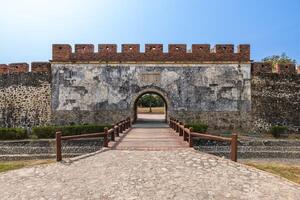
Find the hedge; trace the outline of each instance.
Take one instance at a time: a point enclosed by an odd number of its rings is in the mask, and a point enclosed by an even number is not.
[[[32,130],[32,135],[33,135],[40,139],[43,138],[55,138],[55,134],[57,131],[61,131],[63,135],[63,136],[74,135],[78,135],[88,133],[96,133],[103,132],[105,127],[111,128],[111,125],[71,125],[69,126],[51,126],[37,127],[33,127]]]
[[[276,138],[280,137],[283,133],[284,135],[288,129],[286,126],[281,126],[275,125],[277,126],[272,126],[270,130],[271,134]]]
[[[21,128],[0,128],[0,140],[7,140],[24,139],[28,139],[28,135],[26,130]]]
[[[208,127],[208,126],[207,124],[197,123],[190,123],[192,124],[187,124],[188,127],[192,127],[193,128],[193,132],[205,133],[207,131]]]

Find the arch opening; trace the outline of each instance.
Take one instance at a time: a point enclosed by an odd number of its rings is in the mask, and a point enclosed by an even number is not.
[[[159,93],[154,91],[146,91],[142,93],[135,99],[134,106],[134,122],[150,123],[163,122],[167,122],[167,113],[168,105],[167,101],[162,94]]]

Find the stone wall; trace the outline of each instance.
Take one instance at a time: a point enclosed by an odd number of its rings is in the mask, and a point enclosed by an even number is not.
[[[168,115],[181,118],[186,121],[201,121],[209,123],[211,127],[222,128],[243,128],[248,125],[249,115],[251,108],[250,75],[250,64],[173,64],[106,64],[76,63],[72,64],[68,63],[52,63],[52,99],[53,123],[57,124],[80,123],[95,123],[100,122],[113,123],[127,116],[134,118],[134,108],[136,100],[143,94],[149,92],[153,92],[162,96],[166,101],[168,108]]]
[[[267,131],[273,125],[284,125],[288,126],[291,132],[299,133],[300,123],[300,74],[292,73],[287,74],[269,73],[260,73],[253,76],[251,81],[252,103],[252,109],[253,127],[254,131],[259,132],[263,132]]]
[[[0,73],[0,127],[25,127],[39,125],[49,124],[51,120],[51,75],[49,72],[49,64],[46,64],[48,67],[41,63],[36,63],[32,65],[32,72],[28,72],[28,64],[22,64],[24,67],[16,68],[20,71],[15,70],[13,71],[8,67],[9,69]]]
[[[262,132],[277,124],[286,125],[294,132],[299,132],[300,120],[300,100],[299,77],[296,73],[295,66],[290,64],[276,65],[274,69],[267,63],[250,63],[250,45],[238,45],[236,52],[233,45],[217,45],[212,49],[208,44],[192,44],[191,51],[187,51],[187,44],[169,44],[167,53],[163,49],[163,44],[145,44],[145,52],[140,52],[140,44],[123,44],[121,52],[117,52],[117,44],[99,44],[97,53],[93,44],[76,44],[73,53],[71,45],[65,44],[55,44],[52,49],[53,53],[51,64],[47,62],[35,62],[31,64],[31,72],[27,63],[0,64],[0,126],[9,127],[41,125],[48,124],[93,123],[112,123],[120,120],[128,116],[135,118],[135,104],[139,97],[146,93],[153,92],[161,96],[167,104],[167,115],[175,117],[187,122],[203,122],[216,129],[242,129]]]

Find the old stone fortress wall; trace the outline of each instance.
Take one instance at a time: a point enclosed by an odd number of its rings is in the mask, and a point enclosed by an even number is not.
[[[163,51],[163,44],[145,44],[145,52],[140,52],[140,44],[123,44],[121,52],[117,52],[117,45],[111,44],[100,44],[96,53],[92,44],[81,44],[75,45],[75,52],[72,52],[72,46],[65,44],[53,44],[51,62],[35,62],[31,64],[31,72],[27,63],[18,63],[6,65],[0,65],[0,126],[5,127],[32,126],[54,124],[95,123],[113,123],[127,116],[135,118],[136,102],[141,95],[150,92],[158,94],[165,100],[167,108],[167,116],[173,116],[185,121],[203,122],[216,129],[241,129],[249,131],[261,132],[276,124],[287,125],[291,131],[299,131],[300,123],[300,76],[294,65],[277,65],[274,72],[270,64],[250,61],[250,45],[239,45],[235,53],[234,45],[216,45],[213,49],[207,44],[203,45],[199,44],[192,45],[191,52],[187,50],[187,46],[183,44],[172,44],[168,46],[168,52]]]

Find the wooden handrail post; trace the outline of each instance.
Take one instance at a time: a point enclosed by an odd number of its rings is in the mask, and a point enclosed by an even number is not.
[[[61,161],[62,159],[61,144],[61,140],[62,134],[59,130],[59,132],[56,132],[56,158],[57,162]]]
[[[108,147],[108,129],[106,126],[104,129],[105,135],[103,141],[103,145],[104,147]]]
[[[119,126],[120,126],[120,133],[123,133],[123,122],[122,120]]]
[[[179,136],[183,136],[184,132],[183,134],[184,130],[183,128],[182,130],[182,127],[183,123],[181,122],[178,124],[180,125],[179,128]]]
[[[129,123],[129,128],[133,127],[132,126],[132,122],[130,117],[128,117]]]
[[[193,147],[192,134],[192,132],[193,130],[191,126],[189,129],[189,136],[188,140],[189,144],[189,147]]]
[[[114,141],[115,141],[115,125],[113,125],[112,128],[113,130],[111,134],[111,140]]]
[[[184,130],[186,129],[184,129],[183,133],[183,140],[186,141],[188,140],[188,133]],[[184,128],[185,128],[187,128],[187,125],[184,125]]]
[[[232,161],[237,162],[237,147],[238,143],[237,138],[237,134],[232,134],[231,137],[230,152],[230,157]]]
[[[128,116],[127,121],[127,129],[131,128],[130,127],[130,118]]]
[[[176,132],[179,132],[179,120],[176,120]]]
[[[115,126],[115,132],[117,137],[119,137],[119,127],[118,122]]]

